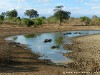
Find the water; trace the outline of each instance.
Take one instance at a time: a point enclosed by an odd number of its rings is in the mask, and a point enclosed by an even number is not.
[[[81,36],[95,34],[99,34],[100,32],[100,31],[71,31],[67,32],[61,32],[49,33],[35,34],[28,35],[24,35],[12,36],[5,39],[8,40],[12,40],[16,42],[18,42],[22,44],[28,44],[31,49],[34,53],[38,53],[42,56],[38,59],[50,59],[52,62],[57,63],[63,62],[69,59],[70,58],[68,58],[64,56],[63,56],[62,52],[63,53],[69,52],[69,50],[65,50],[63,47],[64,44],[72,44],[71,40],[69,39],[71,38]],[[52,39],[52,41],[50,42],[46,42],[45,44],[44,40],[47,39]],[[53,46],[59,46],[59,48],[50,48]]]

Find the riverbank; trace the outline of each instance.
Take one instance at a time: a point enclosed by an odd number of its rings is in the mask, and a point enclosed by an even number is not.
[[[70,63],[68,64],[70,68],[71,67],[79,71],[84,72],[85,71],[86,72],[90,72],[94,73],[95,71],[95,74],[93,75],[99,75],[100,73],[100,35],[89,35],[91,36],[86,36],[74,38],[73,40],[73,44],[71,45],[65,45],[65,49],[72,50],[72,52],[65,54],[64,55],[74,59],[75,61],[72,63]]]
[[[76,70],[74,66],[72,67],[70,66],[66,68],[66,67],[51,65],[49,64],[48,66],[48,61],[46,60],[38,60],[39,55],[32,53],[31,50],[26,50],[18,46],[13,46],[15,45],[8,42],[7,42],[3,39],[9,36],[24,34],[42,33],[47,32],[65,31],[78,30],[100,30],[100,27],[98,26],[63,26],[55,25],[47,26],[47,25],[35,28],[33,27],[14,27],[6,25],[2,25],[1,27],[0,25],[0,57],[2,62],[1,62],[0,73],[4,73],[8,74],[9,72],[15,75],[27,74],[30,75],[63,75],[62,71],[63,72],[75,72]],[[11,63],[2,63],[4,62],[10,62],[12,61],[7,59],[11,59],[12,57],[14,60],[13,64]],[[76,74],[66,74],[69,75],[78,75]],[[76,50],[77,52],[78,54],[78,50]],[[76,57],[75,55],[74,57]],[[30,62],[31,60],[31,64]],[[72,63],[71,65],[73,65]]]

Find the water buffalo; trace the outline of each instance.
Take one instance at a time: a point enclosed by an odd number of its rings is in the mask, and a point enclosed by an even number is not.
[[[73,34],[83,34],[80,32],[76,32]]]
[[[51,39],[46,39],[45,38],[44,43],[51,42],[53,40]]]
[[[57,48],[61,48],[60,47],[59,45],[56,45],[51,47],[53,49]]]
[[[64,33],[64,35],[68,35],[73,33],[68,32],[70,33]]]

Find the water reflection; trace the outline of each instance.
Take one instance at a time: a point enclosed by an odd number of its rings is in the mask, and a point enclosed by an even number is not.
[[[57,38],[55,38],[55,44],[58,45],[62,45],[63,43],[63,37],[61,36]]]
[[[12,40],[15,40],[19,37],[16,36],[12,38],[14,39]]]
[[[24,35],[25,38],[34,38],[40,35],[38,34],[27,34],[29,35]]]
[[[23,35],[9,37],[7,40],[12,40],[16,42],[19,42],[23,44],[28,44],[29,46],[29,48],[31,48],[33,52],[39,53],[40,54],[44,56],[40,57],[40,59],[49,59],[54,62],[56,63],[60,63],[57,61],[65,61],[69,59],[62,55],[64,54],[61,53],[65,53],[70,51],[64,49],[63,46],[65,44],[71,44],[71,42],[70,38],[76,37],[79,36],[87,35],[96,34],[100,33],[100,31],[71,31],[69,32],[63,32],[49,33],[37,34]],[[45,43],[45,41],[44,43],[45,39],[50,39],[53,41],[49,42]],[[67,34],[67,33],[71,33],[72,34]]]

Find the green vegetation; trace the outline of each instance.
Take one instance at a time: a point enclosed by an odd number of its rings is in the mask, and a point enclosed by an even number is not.
[[[33,9],[29,9],[31,10],[26,10],[24,14],[27,16],[29,16],[29,18],[37,18],[39,15],[37,11]]]
[[[85,25],[86,25],[90,24],[91,20],[89,17],[83,16],[85,17],[80,17],[81,22],[85,23]]]
[[[58,6],[53,10],[55,11],[54,16],[58,19],[60,23],[59,23],[61,26],[61,22],[64,20],[62,19],[69,19],[70,18],[70,14],[72,14],[68,11],[64,11],[63,8],[62,10],[63,6]]]
[[[55,43],[58,45],[62,45],[63,43],[63,37],[59,37],[55,39]]]
[[[4,20],[4,16],[0,15],[0,21],[3,21]]]
[[[24,35],[25,38],[31,38],[36,37],[36,34],[31,34],[27,35]]]
[[[18,14],[17,10],[13,9],[15,10],[8,11],[6,12],[6,16],[11,18],[19,16],[18,15]]]
[[[45,18],[43,17],[39,17],[35,19],[35,25],[41,25],[45,23]]]
[[[56,17],[52,16],[51,16],[47,18],[46,21],[47,24],[57,24],[58,23],[58,19]]]
[[[48,25],[53,24],[57,24],[62,25],[60,24],[64,25],[62,24],[67,25],[100,25],[100,17],[99,17],[95,15],[94,14],[92,18],[90,18],[86,16],[85,16],[78,18],[70,17],[70,13],[71,14],[69,11],[63,10],[63,6],[56,6],[54,10],[54,14],[49,17],[47,17],[47,18],[43,16],[41,17],[39,17],[38,11],[33,9],[26,10],[24,13],[24,15],[28,16],[30,18],[20,18],[18,15],[18,13],[16,9],[10,10],[11,11],[2,12],[0,15],[0,24],[5,24],[14,25],[21,26],[21,25],[29,27],[32,26],[36,27],[41,25],[48,24]]]
[[[23,25],[27,25],[27,27],[29,27],[33,25],[35,23],[33,21],[27,18],[23,18],[25,19],[21,19],[23,20],[21,21]]]

